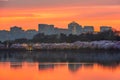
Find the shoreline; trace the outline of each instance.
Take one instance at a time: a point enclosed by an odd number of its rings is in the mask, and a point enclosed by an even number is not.
[[[58,48],[54,49],[56,48],[52,49],[38,49],[28,50],[24,48],[4,48],[0,49],[0,51],[21,51],[19,52],[23,51],[21,52],[28,51],[39,51],[37,52],[42,51],[72,51],[81,52],[82,51],[87,52],[91,51],[90,52],[94,51],[92,52],[97,51],[98,53],[98,51],[102,52],[105,51],[109,52],[110,51],[119,52],[120,50],[120,49],[96,49],[86,48],[72,49],[56,49]]]
[[[97,51],[95,50],[102,51],[120,51],[120,41],[110,41],[102,40],[104,41],[100,41],[84,42],[79,41],[72,43],[28,43],[30,44],[24,43],[22,44],[18,43],[5,46],[7,45],[1,45],[0,50],[1,51],[74,51],[72,50],[77,51]]]

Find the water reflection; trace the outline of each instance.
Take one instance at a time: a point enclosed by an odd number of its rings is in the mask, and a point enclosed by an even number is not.
[[[92,63],[34,63],[24,62],[20,63],[14,62],[1,62],[0,65],[0,80],[18,80],[18,76],[19,78],[19,80],[62,80],[60,79],[65,80],[82,80],[80,79],[85,80],[120,80],[119,73],[120,75],[120,65],[116,66],[113,70],[113,67],[112,69],[107,67],[103,65]],[[111,65],[108,66],[111,67]]]
[[[53,64],[39,64],[38,66],[39,70],[52,69],[54,69],[55,65]]]
[[[69,70],[69,71],[74,72],[75,72],[81,68],[84,67],[88,68],[91,67],[89,68],[93,67],[94,64],[92,63],[39,63],[38,67],[40,71],[41,70],[52,69],[54,69],[59,66],[67,66]]]
[[[82,67],[82,64],[68,64],[68,69],[73,72],[75,72],[80,68]]]
[[[14,62],[25,62],[23,61],[30,62],[91,62],[106,63],[104,64],[109,63],[117,63],[115,62],[119,63],[120,61],[120,52],[94,52],[90,53],[86,52],[63,52],[65,51],[61,52],[49,52],[45,51],[47,52],[1,52],[0,55],[0,61],[3,62],[9,61]]]
[[[116,80],[120,80],[119,73],[120,75],[120,56],[119,52],[117,53],[114,52],[114,53],[107,52],[103,53],[99,52],[87,53],[81,52],[51,52],[29,52],[18,52],[1,52],[0,55],[0,80]],[[18,78],[19,76],[19,79]]]
[[[26,63],[27,63],[27,66],[30,67],[34,67],[34,66],[38,67],[38,70],[44,70],[51,69],[55,69],[57,67],[67,66],[69,70],[69,71],[74,72],[78,71],[79,69],[86,68],[93,69],[95,65],[100,66],[98,67],[110,69],[112,70],[117,68],[120,67],[120,64],[106,64],[92,63],[37,63],[37,65],[35,65],[35,63],[24,62],[22,63],[16,62],[7,62],[8,63],[10,64],[10,68],[19,69],[23,67],[24,65],[24,63]],[[4,65],[6,62],[5,62],[3,63],[4,62],[0,63],[0,64]]]
[[[10,67],[15,69],[22,68],[22,63],[15,62],[11,62],[10,65]]]

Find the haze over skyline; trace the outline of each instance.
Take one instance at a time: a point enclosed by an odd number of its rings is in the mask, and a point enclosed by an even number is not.
[[[62,28],[67,28],[68,23],[72,22],[70,21],[75,21],[84,26],[86,25],[90,25],[94,26],[96,31],[100,30],[99,29],[99,26],[105,25],[107,26],[111,26],[116,29],[119,30],[120,30],[120,0],[49,0],[43,0],[45,1],[39,0],[0,0],[0,21],[0,30],[7,29],[8,31],[10,27],[13,26],[20,26],[24,29],[36,29],[37,31],[38,25],[38,24],[42,23],[53,24],[57,27]]]

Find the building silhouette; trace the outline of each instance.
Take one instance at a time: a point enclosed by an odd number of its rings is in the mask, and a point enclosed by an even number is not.
[[[8,40],[10,37],[9,31],[5,30],[0,30],[0,41],[3,41],[1,42]]]
[[[94,28],[94,26],[85,26],[83,27],[76,22],[74,21],[70,23],[69,22],[67,29],[57,28],[53,26],[55,25],[47,24],[38,24],[38,31],[37,31],[33,29],[26,30],[26,31],[21,28],[22,27],[15,26],[11,27],[10,30],[11,31],[4,30],[0,30],[0,41],[4,42],[2,41],[12,40],[24,38],[27,39],[32,39],[36,34],[40,33],[44,33],[46,35],[54,35],[54,34],[59,36],[61,33],[67,35],[71,34],[75,35],[79,35],[83,33],[95,33]],[[100,26],[100,32],[104,32],[105,31],[110,30],[113,28],[109,26]]]
[[[70,33],[71,32],[67,29],[58,28],[54,28],[54,30],[55,34],[60,35],[61,33],[64,34],[69,35]]]
[[[39,24],[38,27],[39,33],[44,33],[46,35],[50,35],[54,34],[54,25],[43,24]]]
[[[21,38],[25,38],[25,31],[21,29],[23,28],[17,26],[14,26],[10,28],[10,33],[9,31],[10,35],[9,39],[12,40]]]
[[[68,24],[68,30],[72,33],[70,34],[78,35],[82,33],[83,31],[82,26],[77,23],[74,21]]]
[[[100,26],[100,32],[109,31],[107,30],[112,30],[112,27],[108,26]]]
[[[30,29],[26,31],[25,32],[26,38],[28,39],[32,39],[34,36],[35,35],[38,33],[35,29]]]
[[[83,31],[85,33],[93,33],[94,31],[94,27],[92,26],[84,26]]]

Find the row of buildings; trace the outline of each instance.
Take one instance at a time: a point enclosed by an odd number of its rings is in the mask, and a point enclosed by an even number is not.
[[[22,27],[15,26],[13,27],[12,28],[11,26],[10,31],[5,30],[1,30],[0,33],[0,41],[3,41],[1,42],[8,40],[13,40],[23,38],[32,39],[34,35],[36,35],[38,32],[37,31],[33,29],[34,30],[30,29],[32,30],[28,30],[26,31],[21,28]]]
[[[54,27],[54,25],[44,24],[38,24],[38,31],[37,31],[33,29],[25,31],[26,30],[24,30],[20,27],[15,26],[10,28],[10,31],[2,30],[0,32],[0,41],[13,40],[23,38],[32,39],[34,35],[36,35],[38,33],[44,33],[45,35],[49,35],[58,34],[58,35],[62,33],[67,35],[71,34],[78,35],[84,33],[89,33],[87,32],[92,33],[96,32],[94,31],[94,27],[92,26],[86,26],[82,27],[82,26],[75,22],[70,22],[72,23],[68,24],[68,29],[63,29]],[[105,26],[101,26],[100,29],[101,32],[108,30],[112,29],[110,28],[112,27]]]
[[[70,34],[79,35],[83,33],[94,33],[95,31],[94,30],[94,26],[85,26],[83,27],[77,23],[73,21],[74,22],[72,22],[68,24],[68,28],[66,29],[62,29],[54,27],[54,25],[43,24],[39,24],[38,27],[38,29],[39,27],[38,32],[43,33],[47,35],[58,34],[62,33],[68,35]],[[100,28],[100,32],[103,32],[107,30],[111,30],[112,28],[113,27],[105,26],[101,26]]]

